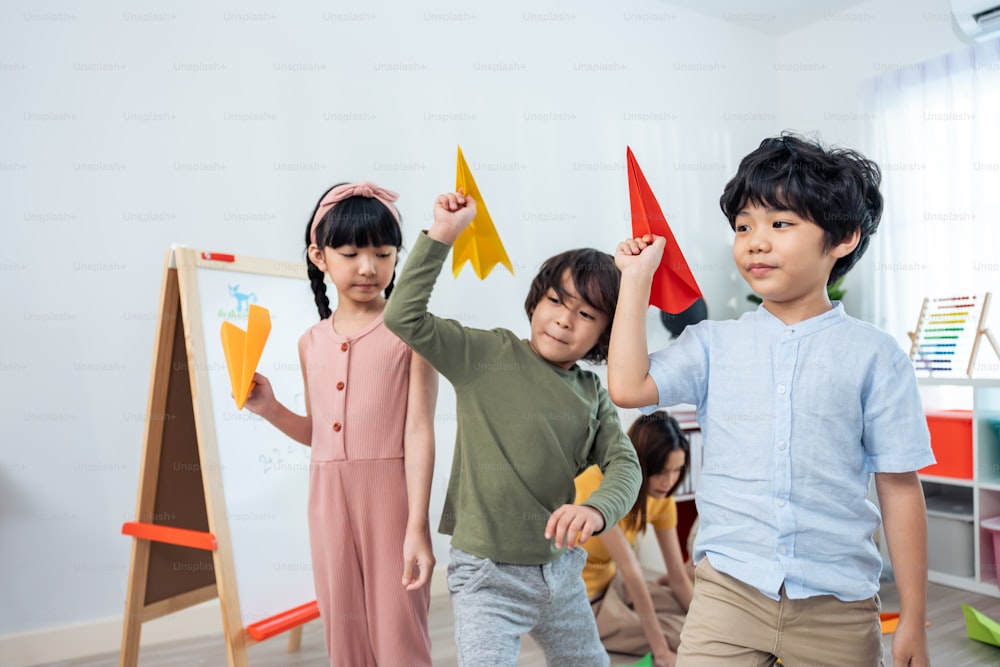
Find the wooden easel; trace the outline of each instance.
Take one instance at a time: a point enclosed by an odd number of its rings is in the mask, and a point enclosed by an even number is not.
[[[917,370],[954,372],[953,360],[939,362],[929,355],[952,356],[965,349],[958,347],[963,339],[971,335],[968,363],[965,368],[965,376],[972,377],[981,342],[985,337],[1000,361],[1000,346],[986,325],[992,293],[986,292],[981,299],[977,297],[955,297],[932,300],[928,298],[923,299],[916,329],[908,334],[911,341],[910,357],[917,365]],[[941,346],[941,352],[927,351],[923,348]]]
[[[243,628],[219,460],[206,377],[204,341],[201,324],[199,298],[194,276],[198,266],[214,261],[211,254],[183,248],[168,252],[161,291],[136,508],[136,521],[124,523],[122,533],[133,537],[119,666],[130,667],[137,665],[142,623],[218,597],[221,608],[228,666],[246,667],[248,646],[290,629],[289,651],[299,650],[302,624],[320,616],[314,601]],[[287,272],[288,277],[304,277],[305,268],[261,260],[245,259],[267,268],[262,273]],[[215,255],[231,262],[233,256]]]

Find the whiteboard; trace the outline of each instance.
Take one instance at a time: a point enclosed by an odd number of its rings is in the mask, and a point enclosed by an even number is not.
[[[303,265],[300,279],[277,274],[288,273],[289,263],[273,262],[275,275],[240,270],[244,267],[267,270],[268,260],[239,258],[196,268],[205,359],[219,462],[242,622],[244,626],[315,600],[307,517],[310,448],[290,439],[265,420],[247,411],[236,411],[219,331],[226,320],[245,330],[249,303],[269,309],[272,327],[257,370],[268,378],[279,401],[297,414],[306,414],[304,389],[298,353],[298,340],[319,318]]]

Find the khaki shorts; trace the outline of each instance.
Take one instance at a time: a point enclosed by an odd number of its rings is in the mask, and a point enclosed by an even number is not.
[[[879,667],[883,666],[879,600],[877,595],[869,599],[853,602],[843,602],[829,595],[797,600],[788,599],[782,586],[780,600],[774,601],[756,589],[714,569],[706,556],[697,566],[693,601],[682,631],[677,667],[772,666],[780,658],[785,667],[824,666]]]

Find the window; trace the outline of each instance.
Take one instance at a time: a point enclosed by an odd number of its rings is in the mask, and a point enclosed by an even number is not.
[[[1000,321],[1000,198],[1000,39],[881,76],[867,84],[863,93],[866,123],[864,152],[882,167],[885,205],[881,229],[873,240],[876,324],[897,336],[906,350],[910,347],[905,332],[914,330],[923,298],[993,292],[992,324]]]

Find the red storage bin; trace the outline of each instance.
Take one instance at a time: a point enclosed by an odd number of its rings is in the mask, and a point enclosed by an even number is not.
[[[937,462],[920,470],[920,474],[963,479],[973,479],[972,428],[972,410],[939,410],[925,412],[930,434],[931,446]]]

